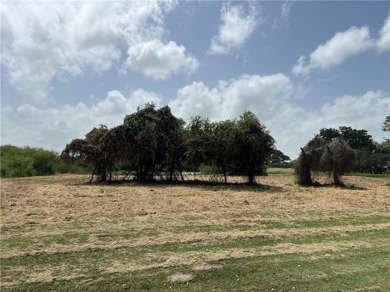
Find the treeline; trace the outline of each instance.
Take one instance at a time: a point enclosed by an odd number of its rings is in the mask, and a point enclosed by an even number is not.
[[[68,165],[64,163],[56,152],[45,150],[40,148],[20,147],[9,145],[0,146],[0,156],[1,162],[0,166],[1,176],[6,178],[13,177],[40,176],[38,175],[49,175],[57,173],[63,173],[68,172],[77,173],[84,172],[87,170],[81,166],[73,165]]]
[[[275,148],[273,138],[255,115],[249,111],[244,113],[237,119],[214,122],[199,116],[193,117],[188,124],[174,116],[168,106],[158,108],[152,104],[146,104],[134,113],[126,116],[122,125],[110,129],[103,125],[93,129],[82,139],[76,139],[67,144],[60,156],[55,152],[37,148],[4,145],[0,147],[1,165],[1,177],[16,177],[53,174],[58,173],[92,173],[91,181],[112,181],[114,174],[123,174],[122,179],[131,176],[140,181],[148,181],[157,178],[170,181],[179,179],[183,181],[183,173],[200,171],[218,175],[227,184],[229,174],[246,176],[249,183],[255,182],[255,176],[266,174],[266,167],[294,167],[300,184],[309,185],[313,183],[311,176],[313,171],[333,172],[334,184],[342,184],[341,177],[347,171],[363,173],[390,173],[390,140],[386,139],[381,143],[375,143],[366,130],[357,130],[350,127],[328,128],[321,129],[301,150],[299,158],[294,161]],[[382,125],[383,132],[390,132],[390,115]]]
[[[390,140],[386,139],[381,143],[375,143],[366,130],[357,130],[350,127],[343,126],[338,129],[332,128],[324,128],[301,149],[301,153],[296,163],[295,169],[298,179],[299,184],[306,185],[314,184],[311,177],[311,171],[332,172],[335,185],[342,185],[341,176],[348,171],[363,173],[373,173],[377,174],[388,173],[390,169]],[[387,117],[382,128],[385,133],[390,131],[389,123],[390,117]]]
[[[149,181],[157,177],[170,181],[177,179],[183,180],[183,171],[197,171],[201,165],[210,167],[215,173],[222,174],[225,184],[229,175],[239,175],[246,176],[249,183],[254,183],[256,175],[264,175],[272,154],[281,154],[275,151],[273,138],[254,114],[248,111],[242,114],[239,119],[216,122],[212,122],[205,118],[196,116],[186,125],[183,120],[175,117],[168,106],[157,108],[152,104],[146,104],[134,113],[126,116],[123,123],[115,128],[109,129],[105,126],[94,128],[86,134],[84,139],[76,139],[67,144],[60,157],[65,161],[88,164],[93,170],[91,181],[95,176],[97,181],[109,181],[113,179],[113,173],[120,170],[133,175],[138,181]]]

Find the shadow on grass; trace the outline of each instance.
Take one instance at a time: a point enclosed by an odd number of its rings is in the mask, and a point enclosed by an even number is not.
[[[130,187],[135,186],[148,187],[161,188],[165,188],[175,186],[182,186],[191,188],[195,188],[204,190],[219,191],[223,191],[230,190],[238,192],[242,191],[261,192],[282,192],[283,188],[281,187],[266,185],[259,183],[253,183],[251,184],[247,183],[229,182],[225,184],[220,182],[200,180],[188,180],[180,181],[182,180],[172,181],[159,180],[147,181],[145,182],[136,180],[114,180],[106,182],[93,182],[91,183],[87,182],[83,185],[93,185],[116,186]]]
[[[368,190],[367,188],[359,186],[355,184],[347,184],[341,183],[343,184],[336,185],[333,183],[324,183],[314,182],[308,185],[299,185],[302,187],[323,188],[327,188],[331,187],[343,189],[352,190]]]

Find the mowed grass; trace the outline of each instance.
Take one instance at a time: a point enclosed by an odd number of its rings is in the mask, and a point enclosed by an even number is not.
[[[336,188],[331,186],[304,188],[295,185],[291,174],[278,174],[258,178],[259,187],[228,185],[138,185],[133,183],[125,185],[95,185],[85,184],[89,177],[68,175],[17,179],[5,179],[1,181],[1,291],[230,291],[388,291],[390,286],[390,184],[387,178],[346,177],[346,183],[357,188]]]

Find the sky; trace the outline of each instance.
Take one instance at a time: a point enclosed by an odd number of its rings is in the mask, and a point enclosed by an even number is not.
[[[169,105],[174,115],[188,121],[197,114],[214,121],[238,118],[245,111],[249,110],[256,114],[275,139],[277,148],[294,159],[299,155],[300,149],[322,128],[345,126],[366,130],[379,143],[387,136],[381,130],[381,126],[390,111],[390,2],[385,1],[132,1],[1,1],[1,144],[38,147],[61,152],[72,139],[81,138],[94,127],[104,124],[111,128],[121,124],[125,116],[135,112],[139,106],[151,101],[158,106]]]

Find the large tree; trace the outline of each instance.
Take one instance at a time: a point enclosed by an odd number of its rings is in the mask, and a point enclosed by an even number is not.
[[[357,172],[369,172],[372,167],[369,162],[369,159],[371,155],[376,148],[376,146],[371,135],[369,135],[367,131],[363,129],[358,130],[350,127],[342,126],[337,129],[333,128],[324,128],[320,130],[318,134],[316,134],[314,138],[307,143],[307,147],[321,147],[329,143],[333,140],[337,138],[342,138],[354,151],[356,155],[354,161],[353,170]]]
[[[320,162],[321,170],[333,172],[333,178],[334,184],[338,186],[342,186],[341,176],[352,167],[355,158],[355,154],[353,150],[346,141],[340,137],[336,138],[324,147]]]
[[[215,152],[214,146],[215,144],[214,127],[215,125],[209,121],[209,119],[198,116],[194,116],[186,127],[185,138],[185,154],[186,164],[192,168],[197,169],[202,165],[200,164],[213,165],[213,161]]]
[[[244,175],[246,175],[250,184],[255,182],[255,175],[264,175],[266,172],[266,162],[270,155],[274,144],[274,139],[260,122],[256,116],[256,115],[249,111],[248,111],[243,114],[237,122],[237,126],[235,127],[233,153],[233,160],[237,173]]]
[[[109,130],[105,125],[102,125],[98,128],[93,128],[90,132],[86,134],[84,139],[74,139],[71,143],[67,144],[65,148],[61,154],[61,158],[66,161],[76,162],[88,165],[92,167],[93,171],[91,181],[93,180],[95,174],[98,175],[98,181],[103,182],[107,180],[108,170],[112,163],[110,155],[104,151],[103,143],[103,138]]]
[[[341,137],[345,141],[347,142],[349,146],[356,150],[367,151],[372,151],[375,147],[374,142],[371,135],[369,135],[367,131],[362,129],[360,130],[354,129],[350,127],[342,126],[338,129],[332,128],[324,128],[320,129],[319,134],[316,134],[314,138],[308,142],[307,146],[314,147],[319,147],[331,142],[333,139]]]
[[[183,152],[183,144],[182,121],[173,116],[169,107],[166,106],[158,109],[154,104],[147,104],[143,107],[138,109],[137,112],[126,116],[124,120],[124,125],[127,136],[130,141],[132,150],[132,157],[129,158],[136,172],[136,178],[142,181],[152,180],[156,174],[169,171],[169,179],[172,180],[173,173],[176,168],[181,173],[181,163]]]
[[[272,137],[254,114],[250,112],[244,113],[239,120],[227,120],[219,122],[211,122],[207,119],[195,116],[185,128],[184,122],[174,116],[168,106],[158,108],[153,104],[146,104],[135,112],[126,116],[123,124],[111,129],[104,126],[92,129],[83,139],[76,139],[66,146],[61,156],[64,160],[80,162],[89,165],[94,169],[91,181],[96,173],[101,181],[111,180],[113,171],[120,165],[130,171],[134,171],[136,180],[145,181],[152,180],[158,175],[171,181],[175,179],[178,172],[183,180],[182,172],[183,164],[196,168],[203,164],[211,166],[216,173],[222,173],[226,184],[228,172],[247,176],[250,183],[254,182],[255,176],[265,174],[265,167],[273,147],[274,141]]]
[[[169,175],[169,181],[172,181],[176,177],[174,173],[178,171],[183,181],[182,170],[182,166],[185,149],[184,146],[184,121],[175,117],[168,106],[160,108],[157,112],[158,121],[159,141],[159,146],[160,156],[164,158],[160,166],[161,171],[166,171]]]
[[[291,161],[290,157],[286,155],[281,151],[275,148],[274,147],[271,151],[269,162],[269,165],[272,167],[288,167],[291,165]]]
[[[323,151],[323,147],[305,146],[307,147],[301,148],[301,152],[299,158],[298,156],[297,162],[295,166],[295,171],[298,180],[298,184],[303,185],[312,185],[313,183],[311,175],[311,171],[317,171],[321,169],[320,164],[321,156]]]
[[[224,183],[227,184],[227,172],[231,169],[233,161],[234,155],[234,143],[235,133],[237,130],[237,125],[236,121],[229,120],[225,120],[214,124],[213,133],[214,139],[212,147],[213,147],[213,156],[214,162],[218,170],[222,171],[224,178]]]
[[[347,138],[353,144],[363,148],[363,147],[370,146],[370,139],[364,139],[370,136],[363,130],[355,130],[348,127],[340,127],[339,130],[333,129],[321,129],[319,134],[315,136],[315,138],[309,141],[305,147],[301,149],[301,153],[297,161],[295,169],[298,179],[298,183],[302,185],[312,185],[311,171],[332,172],[334,184],[339,186],[342,185],[341,177],[346,171],[351,169],[354,163],[356,157],[355,152],[348,143]],[[356,137],[364,137],[361,141]]]

